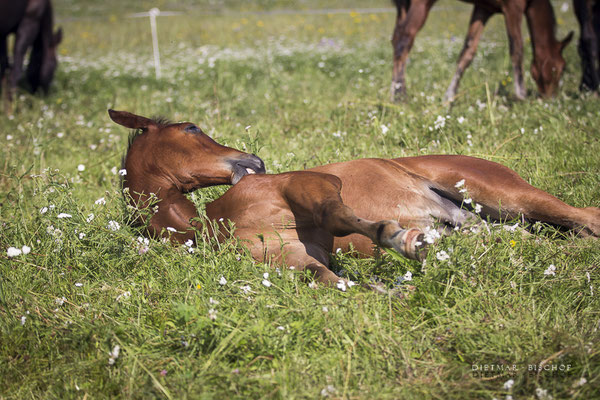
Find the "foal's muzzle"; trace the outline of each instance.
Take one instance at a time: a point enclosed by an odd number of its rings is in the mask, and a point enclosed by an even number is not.
[[[232,179],[232,185],[238,183],[241,178],[246,175],[251,174],[261,174],[265,173],[265,168],[263,160],[256,156],[252,154],[245,154],[239,158],[233,159],[228,160],[231,166],[233,172]]]

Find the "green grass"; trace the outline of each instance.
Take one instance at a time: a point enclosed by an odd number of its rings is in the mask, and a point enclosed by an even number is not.
[[[503,19],[497,15],[489,22],[476,59],[462,81],[460,98],[450,110],[440,100],[450,80],[469,16],[469,5],[447,1],[434,8],[413,49],[407,71],[409,94],[404,104],[389,104],[393,13],[262,14],[255,11],[325,7],[390,7],[390,3],[266,1],[250,7],[243,2],[135,2],[101,2],[56,0],[55,7],[66,37],[60,48],[61,62],[51,94],[45,98],[22,93],[14,117],[0,116],[0,398],[320,398],[495,398],[543,398],[542,389],[554,398],[594,398],[600,393],[599,300],[600,247],[598,241],[577,238],[542,225],[538,235],[526,236],[499,228],[487,233],[448,236],[435,245],[424,265],[387,256],[359,261],[343,254],[333,255],[336,271],[362,283],[375,278],[392,287],[409,270],[413,281],[400,284],[407,296],[403,301],[359,290],[312,289],[297,275],[255,262],[233,242],[199,244],[195,252],[155,241],[140,256],[139,230],[130,227],[115,172],[126,147],[128,132],[108,120],[107,107],[195,122],[222,144],[258,153],[272,173],[362,157],[393,157],[436,153],[473,155],[503,163],[519,172],[531,183],[576,206],[600,206],[600,99],[578,93],[580,69],[575,45],[565,49],[568,68],[559,97],[548,101],[538,100],[528,72],[525,80],[531,95],[524,102],[514,102]],[[187,10],[185,15],[158,18],[164,78],[155,81],[147,19],[127,19],[124,14],[146,10],[155,4],[166,10]],[[473,365],[517,365],[518,371],[474,376]],[[571,10],[563,14],[555,2],[561,38],[575,22]],[[193,195],[199,207],[227,190],[218,186]],[[6,249],[30,245],[31,253],[9,259]],[[570,370],[531,372],[527,368],[542,363]],[[108,361],[115,344],[122,350],[112,366]],[[435,254],[443,249],[451,258],[441,262]],[[443,127],[434,128],[438,116],[448,116]],[[260,284],[266,271],[274,286]],[[525,68],[530,68],[531,49],[527,47]],[[120,230],[109,230],[109,221],[119,222]],[[554,276],[543,273],[552,264],[557,268]],[[511,377],[515,384],[508,390],[504,385]],[[94,204],[102,196],[107,204]]]

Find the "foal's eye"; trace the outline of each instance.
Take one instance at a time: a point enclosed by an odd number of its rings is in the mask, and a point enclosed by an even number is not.
[[[185,128],[184,129],[185,132],[197,134],[203,132],[197,126],[192,124],[193,125],[189,125]]]

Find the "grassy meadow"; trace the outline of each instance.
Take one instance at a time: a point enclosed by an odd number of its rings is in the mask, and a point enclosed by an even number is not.
[[[392,53],[390,39],[395,17],[389,2],[283,1],[127,1],[54,0],[57,23],[65,31],[56,78],[48,97],[20,92],[13,116],[0,115],[0,399],[208,398],[466,399],[524,399],[597,398],[600,388],[600,241],[576,237],[539,223],[528,236],[502,226],[470,235],[458,233],[437,241],[424,264],[384,255],[360,261],[342,253],[333,255],[335,272],[361,283],[377,280],[407,292],[402,300],[353,288],[345,292],[305,284],[300,275],[255,262],[232,241],[214,247],[208,239],[192,249],[139,239],[141,231],[128,225],[129,216],[120,193],[118,172],[129,132],[108,119],[107,108],[195,122],[220,143],[255,153],[264,160],[269,174],[362,157],[395,157],[428,154],[466,154],[500,162],[516,170],[531,183],[576,206],[600,206],[600,99],[578,92],[580,66],[575,43],[564,50],[568,65],[558,97],[545,101],[538,99],[529,71],[531,50],[525,23],[527,101],[515,102],[503,18],[495,15],[488,24],[472,67],[466,71],[455,106],[448,108],[441,99],[452,76],[470,15],[470,6],[446,0],[436,5],[415,43],[407,69],[408,95],[402,104],[389,103]],[[126,17],[154,6],[182,14],[157,18],[163,77],[155,80],[148,19]],[[560,39],[577,26],[571,9],[561,11],[562,2],[554,2]],[[199,208],[228,190],[224,186],[197,191],[192,197]],[[26,254],[9,257],[9,247],[24,249]],[[272,287],[262,285],[266,272]],[[373,7],[364,13],[356,7]]]

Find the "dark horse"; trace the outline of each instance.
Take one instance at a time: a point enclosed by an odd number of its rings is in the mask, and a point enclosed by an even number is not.
[[[229,220],[235,224],[234,236],[243,242],[256,260],[273,262],[314,273],[320,282],[342,288],[351,284],[329,271],[330,255],[335,249],[373,255],[373,244],[394,249],[409,258],[419,259],[425,256],[431,228],[436,221],[446,225],[449,231],[467,223],[484,223],[473,213],[479,213],[483,220],[522,217],[530,221],[541,221],[571,229],[583,236],[600,236],[600,208],[577,208],[566,204],[555,197],[530,185],[515,172],[497,163],[461,155],[436,155],[390,159],[362,159],[319,166],[307,170],[267,175],[261,158],[219,144],[203,133],[198,126],[190,122],[172,123],[150,119],[123,111],[109,110],[111,119],[121,125],[139,131],[132,137],[124,162],[123,186],[132,207],[146,209],[140,217],[145,221],[148,235],[167,237],[176,242],[193,242],[198,235],[218,233],[218,238],[223,239],[230,235]],[[195,205],[185,197],[186,193],[205,187],[223,184],[234,184],[223,196],[206,205],[206,215],[212,224],[200,218]],[[473,212],[462,207],[466,204],[474,205]]]
[[[533,61],[531,67],[531,73],[541,95],[548,98],[554,94],[565,66],[561,52],[570,41],[574,32],[570,32],[564,40],[558,42],[554,35],[556,24],[553,10],[548,0],[463,0],[474,5],[465,42],[459,58],[456,72],[444,96],[446,101],[452,101],[456,96],[460,80],[464,71],[470,64],[475,54],[480,37],[489,18],[497,12],[504,15],[509,42],[510,54],[513,66],[515,94],[518,99],[525,99],[526,93],[523,78],[523,43],[520,25],[525,14],[533,45]],[[395,0],[398,13],[392,40],[394,55],[393,77],[391,91],[393,100],[398,100],[406,91],[404,71],[408,56],[416,35],[423,25],[432,6],[438,0]]]
[[[50,0],[0,0],[0,78],[6,83],[5,92],[5,109],[9,110],[11,102],[16,90],[17,83],[22,74],[25,55],[28,49],[32,47],[27,73],[27,79],[33,93],[40,87],[47,94],[57,65],[56,49],[62,38],[62,29],[53,32],[53,13]],[[7,43],[7,38],[10,33],[15,33],[14,56],[9,75],[4,76],[9,66]]]
[[[578,45],[578,49],[582,64],[582,78],[580,86],[580,90],[598,90],[600,83],[600,1],[596,0],[573,0],[574,8],[580,27],[580,36]]]

